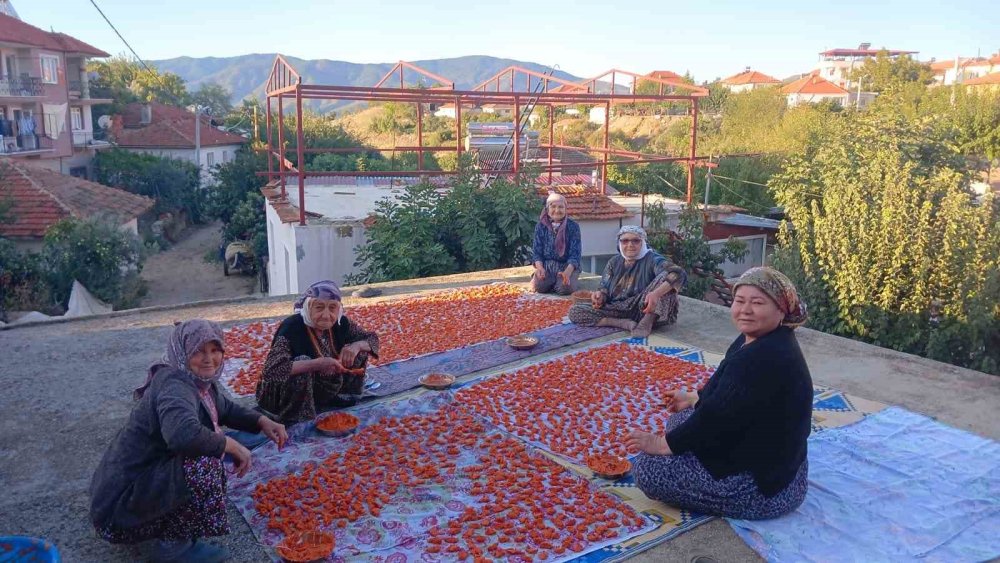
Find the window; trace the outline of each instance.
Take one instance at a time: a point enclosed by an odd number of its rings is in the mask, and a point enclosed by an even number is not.
[[[59,57],[51,56],[41,55],[40,59],[42,78],[42,82],[48,84],[58,84],[59,64]]]
[[[207,165],[210,167],[214,165],[214,152],[208,152],[207,155]]]
[[[78,107],[70,107],[71,126],[73,131],[80,131],[84,129],[82,108]]]
[[[229,161],[229,154],[228,150],[223,150],[222,157],[222,162],[224,163],[228,163]]]
[[[353,226],[337,226],[336,229],[337,236],[340,238],[349,238],[353,237]]]

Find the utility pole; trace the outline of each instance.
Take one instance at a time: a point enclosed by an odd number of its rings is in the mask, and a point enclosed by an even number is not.
[[[196,120],[195,129],[195,158],[199,171],[199,181],[202,173],[202,164],[200,156],[201,152],[201,142],[200,138],[201,134],[201,126],[200,119],[202,107],[197,105],[194,108]]]
[[[705,196],[704,203],[707,211],[709,204],[709,198],[710,188],[712,176],[712,169],[710,166],[707,170],[706,181]],[[708,162],[711,163],[711,157]]]

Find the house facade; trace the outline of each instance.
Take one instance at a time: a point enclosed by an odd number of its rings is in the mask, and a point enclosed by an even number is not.
[[[89,59],[108,57],[107,53],[66,34],[44,31],[8,14],[0,13],[0,156],[29,160],[57,172],[83,177],[90,177],[89,168],[96,150],[111,146],[94,138],[93,105],[111,100],[91,98],[86,67]]]
[[[782,87],[780,92],[786,96],[787,102],[790,107],[805,103],[834,102],[846,107],[851,99],[850,93],[845,89],[830,81],[825,79],[814,72]]]
[[[849,90],[858,86],[850,80],[851,72],[862,65],[866,60],[875,58],[879,53],[883,52],[892,59],[900,56],[916,54],[916,51],[881,49],[872,49],[869,43],[862,43],[857,49],[841,48],[832,49],[819,53],[819,61],[814,71],[816,75],[836,85],[841,88]]]
[[[745,71],[729,77],[721,81],[722,85],[731,92],[736,93],[753,90],[758,88],[775,86],[782,82],[775,78],[760,72],[752,70],[748,66]]]
[[[187,109],[154,102],[128,104],[121,113],[113,117],[110,135],[111,139],[117,147],[133,152],[189,161],[200,165],[203,183],[214,181],[212,166],[224,164],[234,159],[237,152],[248,140],[240,135],[221,130],[214,125],[210,117],[203,115],[198,119]]]

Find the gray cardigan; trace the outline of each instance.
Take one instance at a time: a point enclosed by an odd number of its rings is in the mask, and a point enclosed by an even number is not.
[[[183,471],[183,457],[221,457],[225,449],[225,435],[214,432],[208,409],[202,404],[193,378],[182,372],[165,366],[158,369],[149,388],[134,407],[125,426],[117,433],[102,459],[91,482],[91,519],[96,527],[135,528],[167,514],[189,501],[190,493]],[[260,414],[232,402],[213,384],[211,389],[216,405],[220,425],[248,432],[258,432]]]

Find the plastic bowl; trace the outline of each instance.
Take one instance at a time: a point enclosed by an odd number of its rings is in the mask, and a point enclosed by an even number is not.
[[[334,536],[330,533],[318,531],[308,531],[286,537],[276,548],[277,554],[285,560],[295,563],[305,563],[325,559],[331,555],[335,545]]]
[[[586,458],[587,467],[597,476],[604,479],[615,480],[625,476],[631,469],[631,463],[628,459],[619,457],[611,454],[594,454]]]
[[[419,378],[419,383],[428,389],[441,390],[446,389],[452,385],[456,380],[455,376],[444,373],[429,373]]]
[[[0,536],[0,561],[34,562],[45,563],[60,563],[61,559],[58,549],[49,541],[39,538],[24,536]]]
[[[317,431],[325,435],[333,437],[342,437],[350,434],[358,428],[360,421],[356,416],[347,413],[339,412],[324,415],[316,420],[316,427]]]

